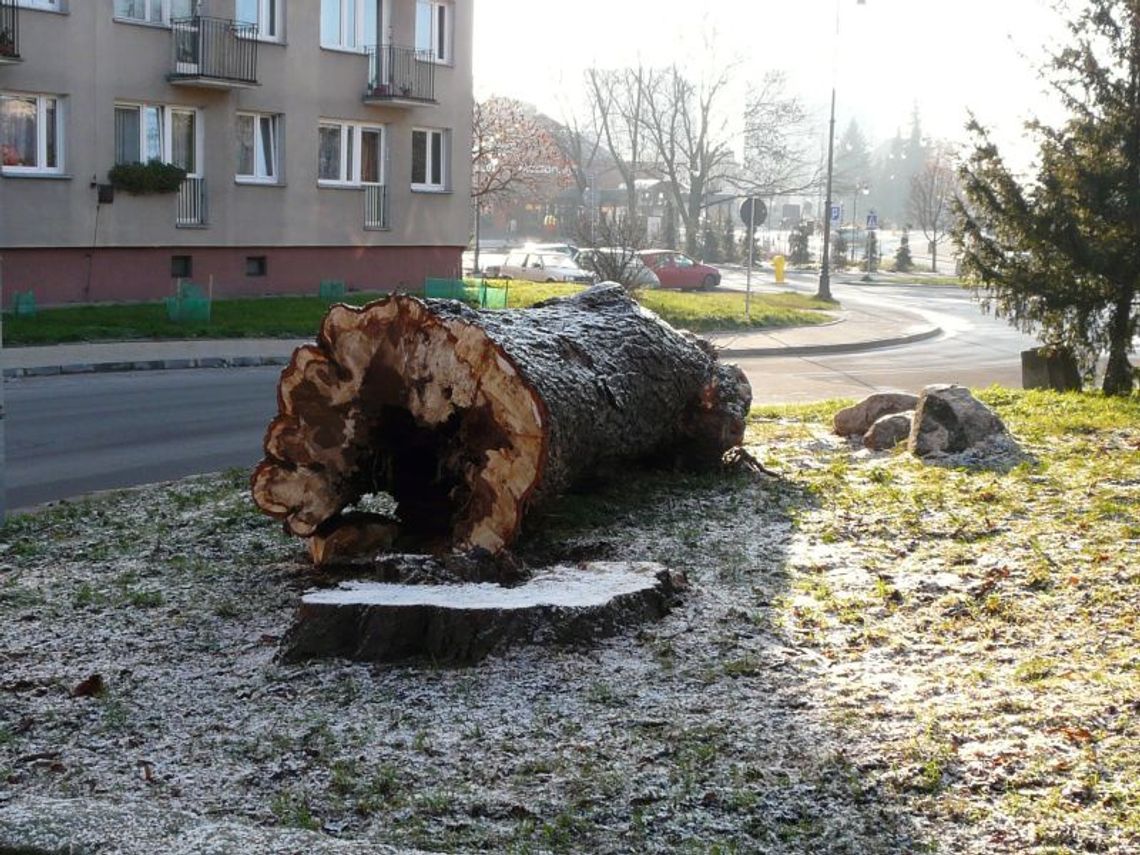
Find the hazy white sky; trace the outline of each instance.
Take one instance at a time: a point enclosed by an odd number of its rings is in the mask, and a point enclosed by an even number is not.
[[[787,71],[792,90],[821,116],[828,102],[834,66],[840,131],[853,114],[873,143],[888,138],[901,125],[905,134],[913,103],[918,102],[926,134],[960,139],[969,107],[1004,140],[1015,140],[1026,117],[1050,110],[1034,66],[1045,56],[1041,46],[1055,41],[1062,28],[1049,0],[865,0],[839,0],[840,25],[836,35],[836,0],[725,0],[709,3],[674,0],[577,0],[570,4],[555,4],[546,0],[475,0],[475,96],[502,95],[529,101],[557,119],[578,96],[583,70],[591,65],[662,64],[678,61],[695,70],[703,64],[739,61],[738,79],[759,78],[767,68]]]

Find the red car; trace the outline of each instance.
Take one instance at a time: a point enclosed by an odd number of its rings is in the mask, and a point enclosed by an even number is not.
[[[639,255],[642,260],[658,277],[662,288],[697,289],[710,290],[720,284],[721,274],[716,268],[694,261],[682,253],[672,250],[655,250],[642,250]]]

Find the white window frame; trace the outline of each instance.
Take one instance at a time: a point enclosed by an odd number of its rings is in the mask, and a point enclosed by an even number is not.
[[[36,166],[4,166],[0,160],[0,173],[16,175],[64,175],[65,156],[66,122],[64,107],[65,100],[62,96],[20,92],[0,91],[0,96],[22,99],[36,99]],[[47,106],[49,101],[55,101],[55,125],[56,167],[46,167],[48,144]]]
[[[160,120],[162,124],[162,134],[160,160],[165,163],[173,163],[173,118],[175,113],[189,113],[194,115],[195,145],[194,158],[195,170],[187,173],[187,177],[204,177],[204,145],[203,112],[196,108],[183,106],[142,102],[115,102],[114,109],[137,109],[140,113],[139,129],[140,135],[140,145],[139,150],[142,162],[146,163],[146,124],[141,115],[144,108],[156,108],[160,110]]]
[[[137,17],[121,15],[117,12],[113,13],[114,20],[138,24],[143,24],[151,26],[169,26],[172,19],[172,7],[177,0],[144,0],[144,12],[143,17]],[[158,18],[152,18],[154,8],[159,8],[160,14]],[[192,8],[195,0],[185,0]]]
[[[414,40],[418,56],[438,64],[454,65],[454,24],[455,4],[449,0],[416,0],[415,21],[416,30]],[[420,48],[420,7],[429,8],[430,29],[427,36],[431,46],[423,57]],[[442,31],[437,27],[441,10],[444,21]],[[441,39],[443,51],[440,52]]]
[[[255,21],[242,22],[255,24],[258,28],[257,38],[262,41],[281,43],[284,39],[283,0],[257,0],[257,17]],[[265,32],[265,22],[271,19],[276,22],[276,32],[270,35]],[[235,19],[237,14],[237,5],[235,0]]]
[[[386,185],[388,153],[389,147],[387,126],[375,123],[365,123],[326,119],[321,119],[318,128],[318,187],[342,187],[357,188],[367,185]],[[338,179],[320,178],[320,154],[319,128],[335,128],[340,129],[340,175]],[[374,131],[380,133],[379,172],[379,180],[374,182],[361,181],[363,158],[362,140],[364,131]],[[350,149],[353,157],[349,158]]]
[[[16,5],[23,8],[44,10],[51,11],[62,11],[62,0],[17,0]]]
[[[413,127],[412,132],[412,146],[413,154],[410,160],[414,168],[414,161],[415,133],[425,133],[424,174],[425,182],[417,182],[413,171],[411,189],[418,192],[445,193],[450,192],[451,168],[451,134],[450,129]],[[431,141],[433,134],[441,137],[440,148],[441,156],[440,183],[436,184],[430,180],[433,172],[432,146]]]
[[[264,184],[275,185],[283,183],[282,132],[283,121],[280,114],[261,113],[241,111],[235,114],[237,119],[244,118],[252,119],[254,123],[253,145],[254,149],[254,172],[250,174],[239,173],[235,165],[235,182],[246,184]],[[273,174],[267,174],[268,170],[260,169],[258,161],[264,159],[263,120],[269,119],[271,142],[270,148],[274,162]]]
[[[364,52],[366,48],[364,28],[364,6],[366,2],[375,2],[375,0],[319,0],[319,31],[320,44],[322,48],[354,52]],[[335,42],[326,42],[323,27],[324,2],[340,3],[340,32],[338,38]],[[355,25],[351,34],[348,31],[346,10],[353,8]],[[346,37],[351,36],[351,40]]]

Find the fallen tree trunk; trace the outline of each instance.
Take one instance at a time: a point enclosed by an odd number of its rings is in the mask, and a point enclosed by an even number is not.
[[[430,551],[484,549],[494,553],[515,541],[526,510],[612,461],[641,459],[682,460],[694,466],[710,466],[741,441],[752,390],[740,369],[717,362],[709,344],[675,330],[636,304],[618,286],[597,286],[582,293],[523,310],[476,311],[456,302],[393,295],[362,308],[338,305],[328,311],[315,344],[299,347],[282,375],[278,391],[279,413],[267,429],[264,458],[251,478],[253,498],[262,510],[285,521],[288,532],[310,539],[310,550],[318,564],[336,555],[413,545]],[[396,500],[398,520],[346,510],[366,494],[388,492]]]

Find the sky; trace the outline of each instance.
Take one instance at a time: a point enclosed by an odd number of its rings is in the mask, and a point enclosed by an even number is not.
[[[908,130],[913,107],[917,103],[925,136],[963,140],[968,108],[995,133],[995,138],[1009,149],[1024,146],[1022,126],[1031,116],[1056,117],[1056,108],[1045,94],[1036,69],[1063,32],[1063,22],[1052,9],[1052,0],[865,0],[725,0],[709,3],[673,0],[577,0],[568,6],[544,0],[475,0],[474,71],[476,97],[507,96],[525,100],[556,119],[578,106],[583,71],[592,65],[615,67],[643,62],[650,65],[681,63],[693,72],[734,62],[733,78],[741,84],[730,96],[735,103],[743,102],[743,83],[773,69],[786,72],[791,90],[823,121],[834,79],[837,97],[837,136],[853,117],[873,144]]]

